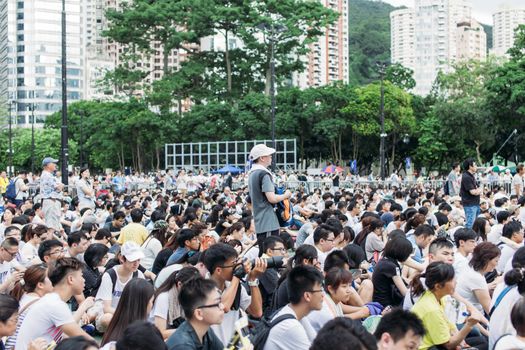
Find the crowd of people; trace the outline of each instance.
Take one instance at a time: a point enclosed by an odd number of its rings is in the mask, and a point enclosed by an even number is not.
[[[525,349],[525,262],[524,231],[525,220],[524,167],[518,164],[510,192],[480,183],[475,161],[469,159],[454,165],[442,188],[430,189],[421,184],[388,186],[322,187],[310,192],[303,187],[276,190],[276,177],[270,170],[275,150],[260,144],[249,152],[253,164],[246,177],[246,183],[233,191],[232,178],[207,176],[202,171],[193,176],[180,169],[169,186],[163,176],[156,177],[147,188],[131,188],[120,171],[112,176],[93,176],[86,167],[71,175],[68,188],[62,184],[56,170],[58,159],[44,158],[39,179],[20,171],[12,180],[0,175],[0,190],[4,197],[0,234],[0,349],[14,350],[73,349],[177,349],[313,349],[413,350],[470,348],[498,350]],[[332,178],[344,176],[336,170]],[[37,191],[29,192],[29,187],[36,185]]]

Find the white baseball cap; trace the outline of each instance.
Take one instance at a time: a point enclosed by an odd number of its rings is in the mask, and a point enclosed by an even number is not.
[[[144,254],[140,246],[136,243],[132,241],[128,241],[123,244],[121,248],[121,253],[126,259],[126,260],[131,262],[144,258]]]
[[[254,146],[251,150],[249,155],[251,160],[255,160],[261,157],[270,155],[275,153],[277,151],[273,148],[269,147],[264,144],[259,144]]]

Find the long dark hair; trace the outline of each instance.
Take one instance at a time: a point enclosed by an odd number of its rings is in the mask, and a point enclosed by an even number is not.
[[[507,272],[504,276],[504,281],[506,285],[510,286],[517,285],[519,294],[525,293],[525,247],[520,247],[515,253],[512,259],[512,269]]]
[[[133,278],[126,284],[116,309],[102,340],[101,345],[104,345],[109,342],[118,340],[124,332],[125,329],[132,323],[139,320],[147,320],[148,316],[147,307],[154,294],[153,286],[147,281],[141,278]]]
[[[194,278],[200,277],[200,273],[199,273],[198,269],[192,266],[186,266],[180,270],[172,273],[161,285],[155,292],[155,300],[161,293],[169,291],[176,286],[179,282],[183,284]]]
[[[411,294],[414,297],[421,295],[425,290],[420,278],[425,278],[425,284],[430,291],[434,290],[436,285],[442,285],[447,282],[451,280],[455,277],[455,273],[454,269],[452,265],[441,262],[434,262],[429,264],[425,272],[414,277],[411,282],[410,285],[412,291]]]
[[[487,232],[485,232],[487,220],[484,218],[479,217],[477,218],[476,218],[473,224],[472,229],[473,230],[481,237],[483,241],[487,241]]]
[[[314,246],[310,245],[304,244],[297,249],[293,258],[289,259],[286,268],[282,273],[278,283],[280,284],[287,276],[290,271],[296,266],[302,265],[304,259],[311,261],[314,259],[318,259],[318,254],[317,250]]]
[[[359,233],[355,239],[356,244],[363,246],[365,243],[368,235],[375,230],[384,226],[384,225],[383,221],[375,217],[372,217],[366,226],[365,224],[367,220],[363,219],[363,230]]]
[[[469,264],[475,271],[481,272],[488,265],[489,261],[501,255],[501,251],[495,244],[488,242],[482,242],[476,246],[472,254],[472,257]]]
[[[18,280],[10,294],[18,300],[20,300],[25,293],[29,293],[34,292],[37,287],[38,283],[44,282],[47,276],[47,267],[43,264],[29,266],[24,273],[23,279],[24,285]]]

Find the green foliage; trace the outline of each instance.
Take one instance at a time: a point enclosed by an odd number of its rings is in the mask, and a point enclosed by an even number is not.
[[[35,170],[40,169],[41,161],[46,157],[53,157],[60,160],[61,140],[60,129],[45,129],[35,128],[34,133],[35,146],[34,155],[34,166]],[[15,170],[31,170],[32,142],[31,128],[15,128],[12,134],[13,156],[13,165]],[[69,161],[73,163],[78,159],[78,144],[73,140],[69,140],[68,146],[69,152]],[[8,164],[8,154],[6,146],[0,154],[0,168],[5,169]],[[9,137],[7,129],[0,132],[0,143],[7,146]]]

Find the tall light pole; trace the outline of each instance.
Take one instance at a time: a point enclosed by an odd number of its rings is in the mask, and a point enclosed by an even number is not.
[[[10,100],[8,103],[9,113],[8,118],[9,136],[9,140],[8,161],[8,176],[10,177],[13,175],[12,170],[13,165],[12,154],[12,109],[16,104],[15,100]]]
[[[31,173],[34,174],[34,164],[35,146],[34,128],[35,120],[34,111],[35,107],[34,103],[33,103],[28,106],[29,110],[30,108],[32,121],[31,122]]]
[[[66,21],[65,0],[62,0],[62,11],[61,15],[62,33],[62,48],[61,52],[62,60],[62,114],[61,137],[61,162],[62,182],[66,187],[68,184],[68,136],[67,113],[67,75],[66,52]]]
[[[382,63],[378,63],[378,69],[380,76],[381,81],[380,90],[380,150],[380,176],[382,180],[385,180],[386,175],[385,172],[385,143],[387,135],[385,132],[384,123],[384,77],[386,70],[386,64]]]

